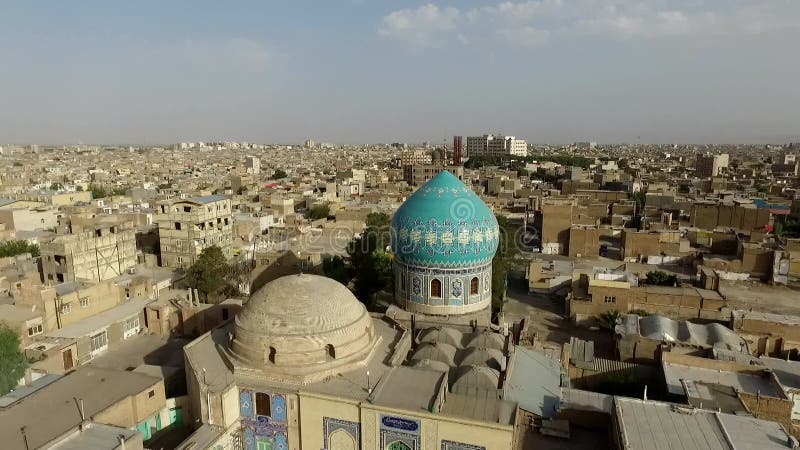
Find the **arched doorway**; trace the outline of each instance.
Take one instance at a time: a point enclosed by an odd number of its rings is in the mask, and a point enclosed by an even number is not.
[[[330,434],[329,440],[329,444],[328,448],[331,450],[356,450],[356,443],[355,438],[346,431],[342,429],[338,429]]]

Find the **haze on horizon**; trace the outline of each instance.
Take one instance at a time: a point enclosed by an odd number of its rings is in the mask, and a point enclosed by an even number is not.
[[[471,135],[497,131],[517,135],[535,143],[591,140],[600,142],[723,143],[784,142],[800,140],[800,61],[796,56],[800,33],[800,2],[789,0],[581,0],[406,2],[367,0],[272,2],[152,1],[130,2],[3,2],[0,6],[0,87],[0,143],[119,143],[160,144],[191,140],[238,140],[256,142],[302,142],[305,138],[343,143],[440,141],[454,134]]]

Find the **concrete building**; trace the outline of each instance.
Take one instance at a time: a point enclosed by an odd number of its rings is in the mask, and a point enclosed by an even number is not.
[[[775,314],[753,311],[736,310],[731,313],[731,328],[746,340],[753,354],[773,356],[783,358],[788,356],[792,353],[797,354],[800,350],[800,317],[788,315]]]
[[[445,166],[429,164],[417,165],[411,165],[403,166],[404,180],[412,186],[419,186],[431,180],[443,170],[445,170],[451,173],[460,180],[464,180],[464,166]]]
[[[524,157],[527,156],[527,144],[525,140],[519,139],[513,136],[495,136],[491,134],[487,134],[482,136],[475,136],[467,137],[466,149],[468,157],[479,156],[501,156],[508,155]]]
[[[0,307],[0,320],[17,333],[20,338],[21,347],[27,346],[35,336],[41,335],[44,331],[42,314],[34,308],[3,304]]]
[[[82,231],[75,234],[57,236],[49,242],[43,242],[40,246],[42,261],[42,272],[47,283],[60,283],[79,280],[104,281],[123,274],[137,262],[135,229],[116,225],[98,225],[92,230]]]
[[[432,163],[432,156],[430,151],[423,149],[412,149],[408,150],[402,150],[400,157],[400,163],[401,167],[409,166],[414,165],[427,165]]]
[[[624,313],[636,310],[642,310],[652,314],[658,314],[674,319],[702,319],[723,320],[728,318],[730,314],[725,301],[718,292],[694,287],[680,287],[640,285],[637,275],[623,270],[597,269],[589,273],[575,272],[573,276],[572,293],[568,306],[568,314],[577,323],[590,322],[607,311],[618,311]]]
[[[5,225],[6,230],[21,231],[33,231],[50,229],[57,227],[59,214],[58,209],[43,203],[34,202],[18,201],[7,199],[0,199],[0,224]]]
[[[721,173],[723,168],[727,168],[729,161],[729,154],[718,154],[716,155],[706,154],[704,155],[698,155],[695,160],[695,173],[697,177],[708,178],[719,176]]]
[[[574,206],[570,203],[557,203],[555,204],[547,203],[542,205],[540,209],[542,236],[542,254],[557,254],[564,255],[568,254],[569,243],[570,239],[570,233],[573,223],[573,212]]]
[[[260,174],[260,159],[255,156],[247,156],[246,159],[246,164],[245,164],[247,172],[251,174],[256,175]]]
[[[209,196],[170,200],[158,204],[158,213],[155,219],[158,223],[162,266],[178,268],[191,266],[203,250],[212,246],[219,246],[226,256],[230,256],[233,233],[233,226],[231,202],[229,197],[220,195]]]
[[[23,285],[16,299],[16,305],[28,308],[34,308],[42,316],[45,333],[56,330],[111,309],[122,303],[124,299],[124,289],[110,281],[96,282],[75,281],[62,283],[47,287],[39,285]]]
[[[21,390],[0,398],[0,434],[3,440],[2,448],[9,450],[25,450],[56,447],[69,448],[63,440],[75,439],[74,434],[81,424],[89,421],[130,430],[148,427],[150,419],[159,414],[166,404],[163,380],[135,372],[104,369],[96,367],[84,367],[64,376],[49,377],[31,388]],[[120,432],[127,442],[132,436],[129,432]],[[109,449],[118,448],[112,445]]]

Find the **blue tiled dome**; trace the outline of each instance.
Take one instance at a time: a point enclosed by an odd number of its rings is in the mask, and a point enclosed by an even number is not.
[[[467,267],[485,263],[492,259],[497,249],[499,240],[499,227],[494,214],[482,200],[467,186],[448,171],[443,171],[421,187],[402,204],[393,217],[391,224],[392,250],[396,258],[408,264],[426,267],[448,268]]]

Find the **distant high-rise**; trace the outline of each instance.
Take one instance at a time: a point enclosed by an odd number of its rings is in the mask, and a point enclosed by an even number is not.
[[[260,173],[260,159],[255,156],[246,156],[246,166],[247,172],[256,175]]]
[[[454,136],[453,141],[453,154],[452,158],[453,162],[453,165],[461,165],[462,161],[462,153],[463,149],[462,144],[462,136]]]
[[[697,155],[695,162],[695,175],[701,178],[708,178],[717,176],[721,173],[721,169],[728,167],[729,158],[728,154],[722,154],[716,155],[707,154],[703,155]]]
[[[476,156],[497,156],[510,155],[523,157],[527,156],[527,144],[525,140],[517,138],[513,136],[495,136],[491,134],[487,134],[482,136],[473,136],[467,137],[467,156],[471,157]]]

